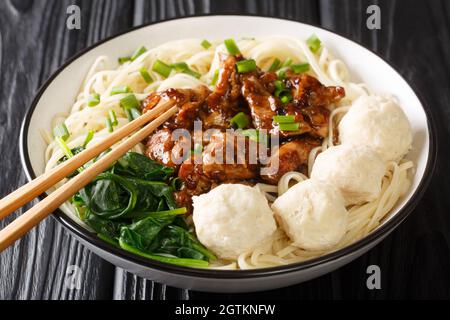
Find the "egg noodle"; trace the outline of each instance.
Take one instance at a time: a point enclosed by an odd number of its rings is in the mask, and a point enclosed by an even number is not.
[[[128,94],[110,94],[114,86],[128,86],[140,102],[153,92],[165,90],[169,88],[193,88],[203,84],[213,90],[212,81],[215,72],[219,67],[219,54],[228,52],[222,41],[211,41],[211,46],[205,49],[201,44],[202,39],[185,39],[169,42],[147,51],[139,56],[133,61],[128,61],[121,65],[106,56],[100,56],[93,63],[89,70],[72,107],[68,113],[56,114],[51,127],[64,122],[71,134],[67,144],[71,149],[83,144],[87,134],[91,130],[95,132],[93,138],[86,146],[87,148],[107,137],[109,133],[104,120],[113,109],[117,117],[117,128],[127,124],[129,120],[120,105],[120,100]],[[293,245],[282,229],[278,228],[271,238],[253,251],[240,255],[236,261],[224,261],[214,262],[210,267],[221,269],[246,269],[278,266],[311,259],[342,248],[362,238],[379,226],[395,205],[399,199],[409,188],[408,170],[413,166],[411,161],[389,162],[382,184],[382,191],[376,200],[360,205],[348,207],[349,221],[346,234],[335,247],[322,251],[309,251]],[[281,61],[291,59],[293,63],[309,63],[310,67],[309,73],[326,86],[341,86],[345,88],[346,95],[331,113],[329,121],[329,135],[319,147],[313,149],[310,153],[308,165],[309,175],[317,154],[334,145],[336,136],[336,125],[349,108],[353,101],[360,96],[371,94],[365,84],[349,82],[349,70],[342,61],[334,57],[323,44],[317,53],[312,53],[305,41],[290,36],[272,36],[263,38],[244,38],[236,41],[238,46],[244,57],[255,60],[258,67],[267,71],[276,57]],[[308,179],[307,175],[297,172],[288,172],[280,180],[277,186],[259,183],[255,185],[267,198],[271,202],[288,190],[293,183]],[[152,71],[152,67],[157,59],[169,64],[184,61],[190,69],[200,74],[198,79],[187,74],[174,71],[165,80],[159,73]],[[46,171],[52,169],[64,155],[49,133],[42,132],[48,146],[45,152]],[[62,207],[74,220],[89,229],[78,217],[74,208],[69,202]],[[88,107],[88,100],[93,92],[100,94],[100,102],[94,107]],[[141,68],[146,68],[154,81],[148,85],[139,72]],[[143,153],[143,145],[136,145],[132,151]],[[57,187],[67,181],[62,181]]]

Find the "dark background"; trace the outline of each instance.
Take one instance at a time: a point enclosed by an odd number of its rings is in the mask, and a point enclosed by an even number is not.
[[[67,59],[82,49],[104,38],[142,24],[177,17],[207,13],[216,14],[222,13],[259,14],[292,19],[325,27],[356,41],[375,51],[394,65],[413,86],[431,108],[437,125],[439,147],[439,157],[434,177],[420,204],[404,223],[376,248],[339,270],[303,284],[266,292],[238,295],[222,295],[182,290],[142,279],[115,267],[84,248],[52,219],[48,218],[12,247],[0,254],[0,299],[223,299],[243,298],[266,299],[341,299],[450,298],[450,198],[448,149],[446,144],[449,136],[450,102],[450,1],[444,0],[401,1],[351,0],[347,1],[321,0],[290,1],[286,0],[235,0],[231,1],[207,0],[99,0],[93,1],[57,0],[0,0],[0,196],[4,196],[26,182],[19,158],[18,138],[21,120],[39,86]],[[83,271],[83,284],[81,290],[68,290],[64,284],[66,268],[70,265],[79,265]],[[366,268],[372,264],[380,265],[382,278],[382,290],[368,290],[366,286]],[[75,3],[81,7],[81,30],[69,31],[66,27],[66,7]],[[375,3],[381,7],[381,30],[367,30],[366,25],[366,7]],[[11,217],[0,223],[0,227],[11,221]],[[284,30],[273,30],[280,33]]]

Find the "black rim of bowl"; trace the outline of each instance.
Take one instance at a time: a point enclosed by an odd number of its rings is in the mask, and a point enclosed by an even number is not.
[[[424,174],[416,190],[407,203],[388,221],[365,237],[343,248],[328,254],[306,261],[286,265],[267,268],[247,270],[230,270],[200,269],[178,266],[159,262],[135,255],[101,240],[94,234],[85,229],[74,221],[60,209],[56,210],[52,216],[65,227],[78,237],[98,248],[127,261],[141,266],[145,268],[151,268],[163,272],[171,273],[200,278],[218,278],[239,279],[264,277],[284,274],[304,270],[341,259],[362,249],[388,234],[398,226],[412,211],[418,203],[422,196],[432,177],[435,165],[437,148],[433,118],[430,109],[424,104],[424,100],[417,94],[417,90],[388,62],[377,53],[357,42],[340,35],[333,31],[323,27],[308,23],[303,23],[292,19],[278,18],[261,15],[226,13],[214,15],[206,14],[194,15],[153,22],[138,26],[104,39],[84,49],[69,59],[52,74],[39,89],[30,107],[26,113],[22,125],[20,139],[20,148],[22,163],[28,178],[35,179],[36,175],[32,167],[28,153],[28,135],[29,123],[36,107],[43,93],[56,77],[70,64],[85,53],[110,40],[120,36],[148,26],[175,20],[203,17],[235,16],[239,17],[268,18],[276,20],[289,21],[312,26],[332,33],[337,36],[350,41],[374,54],[391,67],[412,89],[418,98],[426,114],[429,138],[429,153]],[[43,199],[45,194],[38,198]]]

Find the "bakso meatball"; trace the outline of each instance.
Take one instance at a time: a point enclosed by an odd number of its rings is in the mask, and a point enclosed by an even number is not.
[[[251,251],[270,237],[276,229],[276,224],[272,212],[264,195],[254,188],[240,184],[223,184],[207,193],[193,197],[194,212],[193,213],[193,219],[197,236],[200,242],[222,259],[232,260],[237,259],[240,254]]]
[[[307,250],[323,250],[331,248],[339,242],[345,234],[348,220],[347,213],[342,196],[337,188],[325,182],[318,180],[310,179],[294,185],[286,192],[276,199],[272,206],[277,219],[291,240],[298,246]]]
[[[341,143],[362,144],[370,146],[382,157],[384,161],[393,161],[400,160],[410,149],[412,142],[412,134],[409,122],[404,112],[394,101],[378,96],[362,96],[355,101],[348,112],[342,119],[339,125],[339,136]]]
[[[311,174],[311,178],[326,181],[339,189],[344,198],[346,205],[359,204],[374,200],[378,197],[381,191],[381,185],[385,170],[385,164],[379,155],[369,147],[364,145],[358,145],[344,144],[338,146],[332,147],[319,154],[314,163]]]

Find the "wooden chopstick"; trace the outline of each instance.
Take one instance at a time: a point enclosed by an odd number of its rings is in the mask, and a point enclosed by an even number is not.
[[[53,192],[33,207],[20,216],[0,231],[0,252],[12,244],[30,230],[34,226],[59,207],[68,199],[81,189],[91,182],[94,178],[104,171],[109,168],[112,163],[117,160],[134,146],[150,135],[156,129],[176,113],[178,107],[174,106],[125,140],[109,152],[83,171]],[[98,154],[97,152],[93,157],[86,159],[95,152],[87,153],[88,149],[70,159],[82,157],[87,161],[81,162],[71,160],[78,165],[71,165],[70,169],[65,169],[63,177],[69,174]],[[115,143],[111,143],[113,133],[107,139],[101,142],[102,146],[98,146],[99,149],[105,150]],[[127,127],[128,134],[134,131],[132,128],[140,127],[137,125]],[[52,185],[45,180],[45,184],[48,188],[59,180],[54,179]],[[150,118],[147,113],[140,117]],[[35,185],[33,191],[38,189]]]
[[[90,160],[119,141],[123,139],[171,107],[175,102],[171,100],[159,103],[157,106],[126,125],[116,130],[108,136],[108,139],[99,142],[58,166],[21,187],[0,200],[0,220],[7,216],[16,210],[40,195],[46,191]]]

